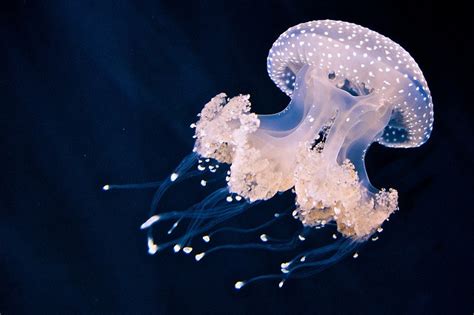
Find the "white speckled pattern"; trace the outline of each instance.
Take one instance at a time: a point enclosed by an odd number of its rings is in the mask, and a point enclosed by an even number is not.
[[[433,106],[429,89],[421,71],[414,59],[399,45],[383,35],[355,24],[340,21],[324,20],[303,23],[290,28],[277,39],[270,50],[267,61],[267,68],[270,77],[282,91],[291,96],[293,91],[297,72],[305,65],[318,67],[323,71],[334,76],[334,82],[340,82],[345,79],[349,80],[353,85],[364,88],[379,96],[380,102],[387,102],[393,105],[393,111],[392,118],[378,142],[389,147],[416,147],[426,142],[430,135],[433,123]]]

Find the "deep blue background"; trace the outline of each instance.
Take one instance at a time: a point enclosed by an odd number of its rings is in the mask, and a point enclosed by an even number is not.
[[[420,2],[300,1],[191,1],[77,1],[37,2],[25,0],[2,5],[0,20],[0,115],[2,131],[0,223],[0,314],[49,313],[264,314],[470,314],[474,311],[473,292],[473,131],[469,97],[472,87],[472,20],[462,18],[463,7],[452,1],[438,5]],[[191,258],[166,252],[156,256],[147,255],[145,237],[138,227],[146,218],[152,191],[101,192],[102,184],[152,181],[169,175],[175,165],[193,148],[192,132],[188,127],[204,104],[218,92],[251,94],[255,113],[272,113],[284,108],[288,100],[266,75],[266,55],[276,37],[289,27],[304,21],[327,18],[345,20],[365,26],[388,36],[408,50],[422,68],[432,92],[435,111],[435,125],[431,140],[419,149],[397,150],[375,145],[368,152],[367,163],[371,178],[378,187],[395,187],[400,193],[400,211],[386,224],[380,240],[366,245],[357,260],[349,259],[310,279],[290,281],[280,290],[274,281],[262,282],[235,293],[233,281],[272,270],[291,255],[246,251],[217,253],[197,264]],[[206,193],[199,189],[178,189],[171,190],[167,203],[193,203]],[[266,219],[264,210],[236,221],[246,225]],[[280,227],[283,231],[295,228],[295,223],[287,221]]]

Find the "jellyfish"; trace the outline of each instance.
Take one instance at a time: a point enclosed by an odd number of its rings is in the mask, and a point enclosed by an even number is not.
[[[222,92],[211,99],[198,115],[198,121],[192,124],[195,141],[193,152],[187,156],[169,177],[162,182],[141,185],[147,187],[157,187],[151,206],[150,215],[141,228],[148,231],[148,250],[150,254],[169,248],[189,254],[193,251],[192,242],[197,238],[209,246],[217,232],[232,231],[239,233],[256,233],[287,216],[301,222],[301,229],[289,240],[277,240],[262,232],[257,242],[238,244],[222,244],[194,254],[197,261],[218,250],[234,248],[260,248],[264,250],[288,250],[296,248],[309,233],[328,225],[335,226],[340,237],[333,235],[336,241],[321,247],[303,251],[288,261],[281,263],[281,273],[256,276],[247,280],[235,282],[235,288],[240,289],[251,282],[264,279],[279,279],[279,287],[290,277],[304,277],[317,273],[349,255],[358,256],[357,248],[382,229],[382,225],[398,207],[398,193],[394,188],[378,189],[371,184],[365,166],[364,157],[370,145],[375,142],[391,148],[416,148],[428,140],[433,127],[433,106],[429,88],[417,63],[401,46],[384,36],[358,25],[340,21],[324,20],[303,23],[290,28],[278,37],[270,49],[267,61],[268,74],[278,88],[291,99],[284,111],[268,115],[257,115],[251,111],[250,95],[228,96]],[[170,186],[188,178],[200,176],[205,173],[213,174],[225,185],[186,210],[160,211],[159,200]],[[247,228],[225,227],[221,223],[288,189],[295,195],[294,208],[275,214],[273,218],[259,226]],[[161,242],[156,241],[152,229],[157,224],[171,221],[172,225]],[[178,225],[184,225],[179,234],[172,237]],[[118,188],[122,186],[106,185],[105,189]],[[207,181],[202,179],[199,184],[206,187]]]

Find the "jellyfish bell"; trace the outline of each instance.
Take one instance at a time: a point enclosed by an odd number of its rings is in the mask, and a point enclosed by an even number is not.
[[[415,61],[403,48],[386,37],[361,26],[341,21],[324,20],[304,23],[292,27],[278,37],[270,50],[267,61],[267,71],[277,87],[291,98],[287,108],[275,114],[259,115],[251,112],[250,95],[242,95],[230,98],[223,93],[217,95],[206,104],[199,115],[199,120],[190,126],[195,129],[193,154],[183,160],[170,178],[159,184],[152,203],[149,219],[141,226],[148,231],[149,252],[154,253],[169,247],[183,249],[190,253],[192,239],[197,235],[209,246],[217,233],[231,232],[244,233],[258,233],[260,241],[253,243],[219,245],[197,253],[195,259],[199,261],[214,251],[233,248],[259,248],[269,250],[289,250],[298,246],[308,232],[333,224],[343,237],[333,235],[334,243],[303,252],[281,266],[281,274],[258,276],[235,284],[236,289],[260,279],[279,278],[280,288],[287,278],[311,275],[324,269],[351,253],[355,259],[359,254],[355,251],[358,245],[382,230],[381,226],[398,207],[398,195],[396,189],[377,189],[370,182],[365,168],[364,157],[369,146],[374,142],[393,148],[419,147],[430,137],[433,121],[433,107],[429,90],[422,73]],[[287,241],[276,240],[261,230],[285,217],[285,213],[276,213],[272,219],[256,227],[246,228],[215,227],[229,218],[241,213],[260,201],[267,200],[290,189],[295,193],[295,207],[288,212],[302,223],[302,229]],[[225,175],[226,185],[185,211],[157,212],[159,200],[169,186],[193,176],[202,176],[204,172],[219,173],[218,163],[231,165]],[[155,244],[152,232],[153,225],[170,220],[176,221],[167,234],[172,234],[179,222],[188,221],[186,230],[174,238]],[[197,162],[197,171],[190,171]],[[107,189],[118,187],[107,184]]]

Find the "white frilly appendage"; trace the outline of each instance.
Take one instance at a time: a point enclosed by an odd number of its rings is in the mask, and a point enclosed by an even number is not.
[[[391,188],[387,191],[383,189],[376,193],[369,192],[360,182],[353,165],[349,160],[345,160],[341,165],[336,164],[329,165],[325,163],[323,153],[303,148],[298,157],[298,164],[295,171],[295,186],[298,217],[305,226],[323,226],[328,222],[335,221],[339,232],[348,237],[356,239],[365,238],[375,232],[397,207],[397,191]]]
[[[251,202],[271,198],[278,192],[285,191],[293,187],[296,193],[297,216],[305,226],[320,226],[335,220],[339,232],[354,240],[363,240],[373,234],[398,206],[396,189],[377,190],[369,183],[363,159],[367,148],[379,138],[389,120],[391,109],[384,101],[371,95],[352,95],[330,80],[320,69],[306,66],[298,73],[292,99],[286,110],[276,114],[258,116],[250,112],[249,95],[242,95],[228,99],[222,92],[205,105],[196,124],[196,137],[195,150],[200,156],[231,164],[228,186],[230,192],[238,194]]]
[[[249,142],[250,136],[258,130],[260,122],[256,114],[250,112],[250,95],[241,95],[230,99],[222,92],[205,105],[200,115],[200,119],[196,124],[196,137],[195,151],[203,157],[216,159],[218,162],[231,164],[231,175],[228,185],[231,192],[247,198],[252,202],[258,200],[265,200],[274,196],[277,192],[289,189],[291,185],[283,181],[283,177],[277,165],[269,158],[262,155],[262,151]]]

